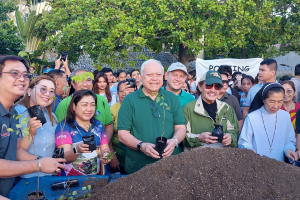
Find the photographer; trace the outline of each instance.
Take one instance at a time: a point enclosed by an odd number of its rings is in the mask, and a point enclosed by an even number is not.
[[[58,69],[64,71],[68,78],[69,78],[71,73],[69,68],[68,65],[68,57],[69,56],[65,55],[65,59],[64,60],[64,55],[62,59],[62,55],[61,55],[58,60],[55,61],[55,69]]]
[[[111,169],[111,173],[119,172],[122,174],[127,174],[127,173],[124,168],[125,167],[126,147],[122,144],[120,142],[118,137],[117,122],[119,110],[121,106],[122,102],[126,95],[127,95],[135,91],[136,91],[136,87],[132,87],[133,82],[129,82],[128,80],[124,80],[120,82],[119,83],[117,87],[118,94],[120,101],[115,104],[110,108],[113,119],[113,130],[112,144],[113,148],[116,153],[114,157],[110,163]]]

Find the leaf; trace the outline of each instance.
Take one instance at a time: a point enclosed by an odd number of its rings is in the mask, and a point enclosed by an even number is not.
[[[89,197],[93,196],[89,193],[86,195]]]
[[[86,190],[87,188],[86,187],[82,187],[82,190]]]
[[[61,195],[58,200],[64,200],[65,199],[64,195]]]
[[[91,185],[88,185],[87,187],[90,192],[91,189]]]
[[[72,194],[73,195],[77,195],[77,191],[73,191]]]
[[[20,114],[22,115],[17,115],[15,119],[17,119],[17,120],[21,118],[24,114]]]
[[[68,200],[73,200],[74,198],[73,197],[69,197]]]
[[[161,99],[158,95],[156,98],[156,103],[160,102]]]
[[[28,118],[24,118],[21,120],[21,124],[24,125],[28,122]]]
[[[16,128],[22,128],[22,125],[18,124],[16,124]]]
[[[28,185],[29,183],[30,182],[25,182],[25,185]]]
[[[160,107],[161,106],[165,103],[160,103]]]
[[[7,128],[7,131],[11,132],[15,131],[11,128]]]

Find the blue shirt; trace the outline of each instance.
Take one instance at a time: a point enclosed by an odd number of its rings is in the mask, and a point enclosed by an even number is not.
[[[47,110],[46,108],[43,113],[47,121],[41,128],[37,129],[37,133],[35,137],[34,138],[35,147],[37,156],[48,157],[52,157],[53,154],[55,149],[55,130],[58,124],[54,122],[53,127]],[[26,108],[18,103],[15,108],[19,115],[24,114],[19,120],[20,125],[21,124],[21,120],[24,118],[30,117],[28,112]],[[23,175],[22,178],[29,178],[34,177],[39,175],[36,171],[35,173],[27,174],[28,175]],[[30,154],[34,155],[34,151],[33,144],[31,144],[28,150]],[[40,176],[50,176],[53,174],[48,174],[41,172],[40,171]],[[22,126],[22,130],[23,129],[28,126],[27,123]],[[51,113],[55,118],[56,119],[55,113]],[[23,137],[21,133],[20,137]]]
[[[61,101],[63,99],[58,95],[56,93],[56,98],[54,102],[53,100],[52,107],[52,112],[55,113],[55,112],[57,108],[57,107]]]
[[[251,87],[248,93],[245,105],[245,107],[250,107],[251,104],[255,96],[259,90],[263,87],[264,83],[263,82],[258,84],[257,84]]]

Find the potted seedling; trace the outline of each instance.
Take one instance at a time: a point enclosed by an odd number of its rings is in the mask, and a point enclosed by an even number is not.
[[[88,144],[89,146],[89,151],[94,152],[92,151],[96,150],[96,144],[95,135],[92,135],[91,125],[88,125],[88,129],[90,133],[90,135],[88,135],[82,136],[82,141],[83,139],[84,144]]]
[[[223,125],[221,125],[222,118],[221,120],[218,113],[216,113],[216,121],[214,125],[214,128],[212,132],[212,136],[217,137],[219,138],[217,139],[219,143],[223,143],[222,142],[224,135],[223,129]]]
[[[165,103],[164,102],[164,96],[162,95],[156,94],[156,103],[159,103],[161,100],[160,106],[163,106],[164,114],[163,124],[162,129],[162,134],[161,136],[156,138],[155,150],[159,153],[160,158],[162,158],[162,155],[167,145],[167,138],[163,136],[165,132],[164,126],[165,120],[165,109],[170,109],[170,107]]]

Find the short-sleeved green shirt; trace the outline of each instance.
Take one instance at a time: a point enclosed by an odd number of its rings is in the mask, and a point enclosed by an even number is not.
[[[195,100],[194,96],[188,93],[181,89],[181,91],[177,96],[181,105],[182,108],[188,103],[194,100]],[[166,90],[166,87],[164,87],[162,88]]]
[[[112,124],[112,117],[109,104],[103,96],[96,94],[97,98],[97,105],[95,114],[95,118],[100,121],[106,126],[107,125]],[[67,110],[68,107],[72,98],[72,96],[68,96],[70,97],[66,98],[59,103],[55,112],[56,115],[59,123],[65,119]]]
[[[154,144],[157,137],[162,136],[162,131],[164,116],[164,110],[162,105],[161,107],[162,99],[157,104],[155,98],[154,102],[150,97],[145,95],[142,90],[142,85],[139,90],[126,96],[123,101],[118,115],[118,121],[117,130],[125,130],[129,131],[134,137],[144,142],[148,142]],[[165,107],[165,113],[166,115],[164,125],[165,132],[163,136],[169,139],[173,137],[174,131],[174,125],[181,125],[185,124],[185,120],[183,112],[179,101],[175,94],[160,88],[159,95],[163,95],[164,99],[163,101],[169,106],[169,108]],[[153,163],[157,160],[147,156],[144,153],[128,148],[126,154],[125,165],[125,169],[127,173],[133,173],[139,170],[147,164]],[[150,109],[150,105],[153,101],[157,109],[160,114],[160,118],[156,118],[153,113],[153,110]],[[182,148],[176,148],[173,153],[173,156],[182,152]]]

